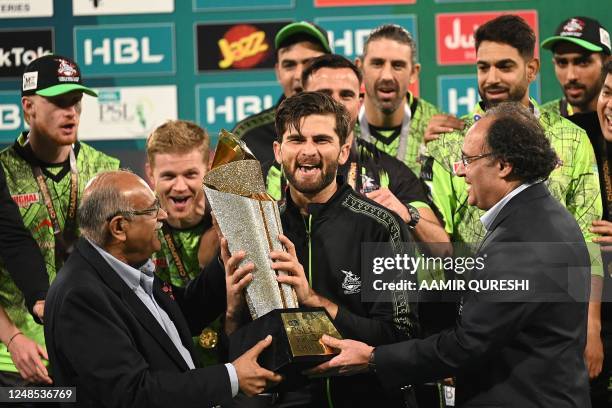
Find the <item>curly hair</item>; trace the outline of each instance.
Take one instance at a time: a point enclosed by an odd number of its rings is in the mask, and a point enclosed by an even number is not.
[[[518,102],[503,102],[487,111],[486,117],[492,120],[487,132],[486,141],[494,158],[512,165],[512,170],[509,176],[511,179],[529,183],[548,178],[549,174],[555,169],[558,163],[558,158],[536,117],[525,106]]]
[[[343,105],[333,99],[332,97],[320,92],[301,92],[284,100],[280,105],[276,111],[275,126],[278,142],[282,142],[282,138],[287,129],[292,128],[300,132],[300,123],[303,118],[313,115],[333,115],[335,118],[335,130],[340,140],[340,146],[345,143],[350,131],[350,120],[349,115]]]

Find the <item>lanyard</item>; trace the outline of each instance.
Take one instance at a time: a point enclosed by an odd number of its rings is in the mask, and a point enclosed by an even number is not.
[[[184,282],[188,282],[189,278],[187,275],[184,264],[178,252],[176,242],[169,228],[167,223],[163,223],[162,229],[163,235],[169,249],[174,262],[177,268],[179,274],[181,278]]]
[[[56,211],[54,207],[50,192],[43,175],[41,167],[31,163],[31,170],[41,193],[52,224],[55,238],[55,246],[56,266],[60,265],[59,261],[65,261],[70,253],[72,244],[76,238],[76,218],[78,194],[78,171],[76,163],[76,158],[74,152],[71,148],[69,157],[70,167],[70,188],[68,209],[64,226],[64,232],[62,233]]]
[[[404,107],[404,115],[400,132],[398,149],[396,154],[396,158],[404,163],[407,149],[408,139],[408,135],[410,128],[411,117],[412,113],[409,104],[405,102]],[[359,121],[361,133],[361,137],[365,140],[375,145],[377,140],[370,134],[369,125],[365,113],[365,106],[362,104],[359,114]]]

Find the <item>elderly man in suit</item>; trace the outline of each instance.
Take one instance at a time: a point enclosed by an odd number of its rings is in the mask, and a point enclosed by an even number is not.
[[[262,391],[268,383],[278,382],[281,377],[260,367],[256,361],[259,353],[272,342],[269,336],[232,363],[195,369],[191,337],[217,316],[225,308],[225,276],[220,265],[216,270],[206,271],[184,288],[174,288],[156,278],[150,255],[161,248],[157,232],[166,215],[152,191],[142,179],[126,170],[100,173],[88,184],[79,211],[79,223],[83,236],[51,287],[47,298],[45,334],[56,386],[76,386],[78,405],[90,407],[198,407],[229,403],[239,390],[250,396]]]
[[[557,158],[535,117],[517,103],[507,102],[490,111],[471,128],[463,142],[461,162],[457,164],[457,174],[465,178],[469,191],[468,203],[486,211],[481,220],[488,231],[476,256],[485,257],[484,266],[466,278],[483,283],[504,280],[529,281],[528,289],[503,292],[493,290],[469,291],[463,296],[456,326],[433,336],[374,348],[360,342],[323,337],[324,343],[341,350],[341,354],[313,371],[320,372],[333,368],[347,374],[357,371],[374,370],[382,383],[391,386],[418,383],[456,376],[456,405],[463,407],[590,407],[587,373],[583,356],[586,334],[590,263],[587,249],[576,221],[551,195],[543,181],[557,165]]]

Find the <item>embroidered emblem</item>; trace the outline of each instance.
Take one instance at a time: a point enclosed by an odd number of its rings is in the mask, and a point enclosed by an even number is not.
[[[361,284],[360,277],[355,275],[350,271],[340,270],[345,276],[342,286],[345,294],[355,294],[360,292],[361,288]]]

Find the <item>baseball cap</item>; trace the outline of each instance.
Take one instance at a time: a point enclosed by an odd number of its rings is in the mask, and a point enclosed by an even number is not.
[[[561,23],[555,31],[555,35],[544,40],[540,45],[546,49],[552,49],[557,42],[562,41],[568,41],[593,52],[601,52],[610,55],[611,51],[611,47],[610,36],[607,30],[596,20],[586,17],[582,17],[578,16],[569,18]]]
[[[280,30],[278,32],[275,37],[275,48],[278,50],[283,43],[289,38],[298,34],[304,34],[313,38],[314,41],[322,46],[326,52],[331,53],[332,51],[328,39],[327,32],[322,28],[316,24],[305,21],[301,21],[288,24]]]
[[[27,65],[23,74],[22,85],[22,96],[34,95],[38,95],[46,97],[52,97],[64,94],[73,91],[78,90],[92,96],[97,97],[97,93],[91,89],[82,85],[82,78],[80,70],[77,64],[71,59],[66,57],[55,55],[46,55],[32,61]]]

